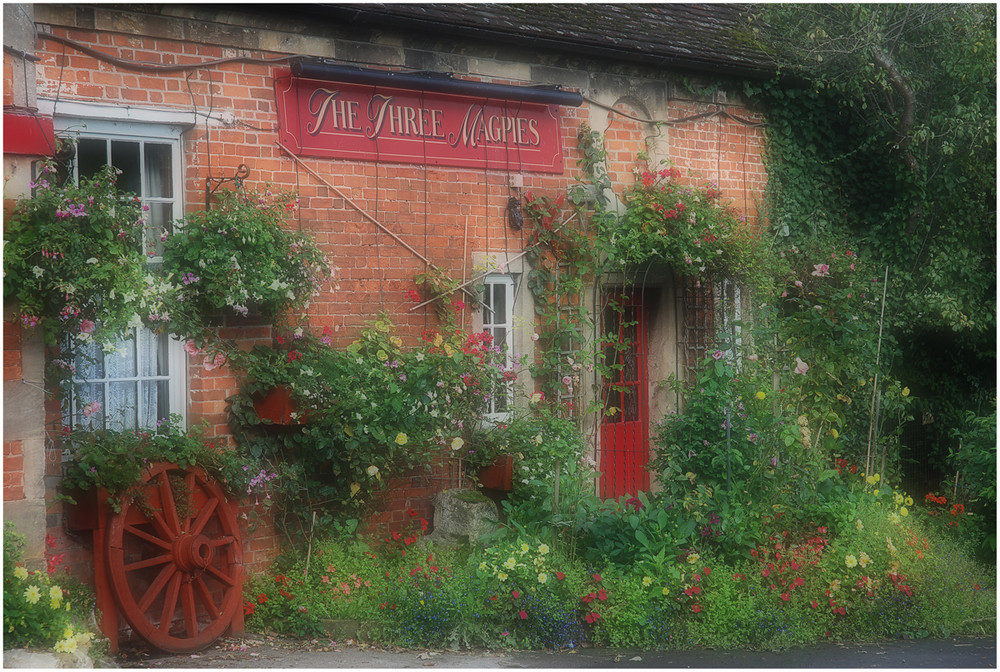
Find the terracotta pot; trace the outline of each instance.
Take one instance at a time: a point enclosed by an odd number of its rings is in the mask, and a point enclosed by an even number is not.
[[[486,488],[507,491],[512,491],[513,469],[513,457],[510,455],[503,455],[496,458],[493,464],[480,470],[478,477],[479,482]]]
[[[267,420],[274,424],[281,425],[299,425],[304,423],[307,418],[295,414],[297,406],[291,395],[291,391],[289,387],[280,386],[271,389],[264,396],[255,396],[253,400],[254,410],[262,420]]]

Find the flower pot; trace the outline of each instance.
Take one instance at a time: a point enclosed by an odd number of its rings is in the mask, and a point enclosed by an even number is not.
[[[260,419],[269,421],[274,424],[281,425],[299,425],[304,423],[306,414],[298,414],[296,401],[292,398],[290,387],[279,386],[273,388],[263,395],[253,397],[253,403],[254,409]]]
[[[493,464],[480,470],[477,478],[484,488],[506,491],[512,490],[513,468],[513,457],[510,455],[502,455],[497,457]]]

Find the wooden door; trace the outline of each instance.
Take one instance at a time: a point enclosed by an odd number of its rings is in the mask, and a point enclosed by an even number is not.
[[[616,365],[604,379],[602,389],[605,412],[601,424],[600,495],[604,498],[614,498],[647,490],[649,486],[649,476],[645,468],[648,458],[648,382],[646,322],[641,292],[613,292],[605,297],[602,319],[602,334],[618,345],[604,345],[605,363]]]

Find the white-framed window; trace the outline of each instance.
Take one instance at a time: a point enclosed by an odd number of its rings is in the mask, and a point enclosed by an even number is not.
[[[503,348],[506,357],[505,368],[510,370],[513,366],[514,324],[514,310],[513,312],[515,281],[511,275],[490,274],[484,278],[484,285],[482,307],[482,330],[493,336],[493,343]],[[498,395],[491,399],[486,415],[487,419],[494,421],[501,421],[508,418],[513,408],[513,387],[509,385],[506,394]]]
[[[74,392],[66,402],[63,419],[71,426],[88,426],[98,429],[134,429],[155,427],[158,421],[173,415],[186,416],[186,356],[180,343],[165,334],[157,334],[145,329],[133,329],[131,336],[109,347],[90,344],[75,360]],[[75,142],[75,154],[72,161],[71,178],[75,180],[93,174],[109,163],[119,169],[118,188],[137,195],[146,207],[143,246],[151,264],[157,263],[162,250],[161,237],[183,213],[183,186],[180,136],[182,128],[176,125],[114,120],[55,116],[56,133]]]

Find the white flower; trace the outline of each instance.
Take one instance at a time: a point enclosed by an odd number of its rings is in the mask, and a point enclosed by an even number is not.
[[[98,259],[96,257],[92,257],[86,260],[87,265],[88,264],[96,264],[98,263]]]
[[[32,271],[36,278],[40,278],[45,272],[42,268],[36,265],[32,267]]]
[[[457,437],[452,440],[451,444],[451,448],[453,451],[457,451],[461,449],[464,445],[464,441],[461,437]]]

